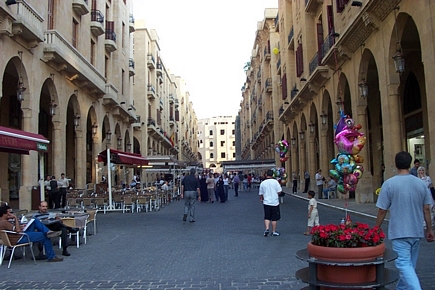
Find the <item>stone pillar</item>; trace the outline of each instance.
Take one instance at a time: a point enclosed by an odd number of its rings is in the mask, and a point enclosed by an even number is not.
[[[385,163],[385,179],[388,179],[396,174],[396,169],[394,161],[396,153],[403,150],[405,140],[401,129],[402,119],[400,113],[400,102],[398,92],[398,88],[399,84],[390,84],[388,87],[388,96],[382,98],[381,104],[382,108],[383,124],[383,128],[384,144],[388,144],[389,150],[384,151]]]
[[[320,169],[322,169],[322,171],[327,171],[328,167],[329,169],[329,164],[330,160],[328,158],[328,153],[327,155],[328,149],[328,131],[326,126],[322,126],[320,133],[319,151],[320,153]],[[319,168],[315,168],[314,174],[316,173]]]
[[[65,144],[62,142],[61,131],[61,122],[59,121],[54,121],[53,119],[53,133],[52,142],[51,147],[52,145],[53,163],[53,172],[51,172],[51,174],[56,176],[57,172],[59,174],[64,170],[65,166],[64,167],[65,161],[65,151],[61,149],[63,148],[62,144]]]
[[[19,189],[19,209],[31,209],[31,194],[32,186],[38,184],[39,177],[38,174],[38,152],[31,150],[28,155],[21,155],[21,179],[22,183]],[[33,125],[32,118],[32,110],[27,108],[22,108],[23,116],[23,130],[29,132],[36,132],[36,126],[31,126]]]
[[[78,129],[76,129],[76,141],[75,139],[76,144],[75,148],[76,152],[75,167],[75,186],[78,188],[86,188],[86,156],[85,154],[86,150],[86,146],[85,141],[83,137],[83,131]]]
[[[316,171],[317,171],[316,164],[316,158],[315,143],[316,137],[314,132],[314,136],[310,136],[309,140],[308,159],[309,160],[308,164],[308,168],[304,168],[303,170],[307,170],[310,174],[310,186],[309,191],[312,187],[313,189],[313,184],[315,184],[315,180],[314,176]],[[304,172],[302,172],[302,177],[301,177],[304,181],[305,184]]]
[[[355,193],[355,203],[372,203],[374,199],[373,193],[374,191],[373,187],[372,176],[369,170],[367,170],[369,167],[368,158],[369,160],[369,155],[368,144],[369,140],[366,138],[366,144],[358,155],[364,158],[364,162],[361,163],[365,170],[363,175],[361,179],[360,178],[357,185],[357,189]],[[368,129],[368,124],[366,110],[366,105],[362,105],[357,107],[357,115],[355,120],[354,118],[355,124],[361,124],[362,128],[360,131],[363,132]],[[367,134],[364,135],[368,138]]]
[[[302,139],[299,144],[300,144],[300,149],[299,153],[300,159],[298,170],[295,171],[299,179],[300,181],[301,179],[301,175],[303,178],[303,173],[301,173],[307,165],[307,154],[306,150],[307,146],[305,138],[303,141]],[[306,136],[304,137],[307,138]],[[302,190],[303,192],[303,187]]]

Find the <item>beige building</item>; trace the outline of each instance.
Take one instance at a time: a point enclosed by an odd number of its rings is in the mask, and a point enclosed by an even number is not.
[[[158,39],[156,32],[146,30],[144,37],[138,32],[138,41],[134,41],[135,24],[130,0],[80,0],[64,1],[17,0],[13,1],[0,1],[0,71],[2,78],[0,85],[0,174],[4,177],[0,182],[1,200],[11,202],[14,207],[30,209],[41,197],[32,191],[44,174],[55,175],[57,179],[64,171],[74,187],[82,188],[100,181],[102,174],[108,174],[105,164],[96,157],[110,147],[115,158],[129,166],[115,166],[113,175],[115,184],[131,178],[148,153],[178,155],[183,152],[193,162],[196,158],[196,117],[186,92],[181,91],[182,81],[169,73],[159,54]],[[182,126],[176,125],[183,113],[188,115],[186,123]],[[185,100],[185,105],[177,110],[177,99]],[[179,136],[185,136],[186,145],[182,144]],[[154,96],[150,93],[154,87]]]
[[[222,161],[228,161],[235,160],[236,156],[235,141],[235,116],[219,116],[210,118],[198,120],[198,129],[197,133],[198,137],[198,151],[202,160],[202,164],[204,168],[210,168],[217,172],[222,172],[222,168],[221,165]]]
[[[401,150],[408,151],[432,172],[431,157],[434,153],[430,145],[435,137],[431,128],[435,126],[434,120],[429,117],[434,99],[427,95],[434,82],[433,71],[430,66],[435,54],[433,15],[435,3],[420,1],[381,0],[353,1],[279,0],[278,9],[266,9],[264,20],[259,23],[253,51],[240,110],[242,159],[260,159],[272,156],[278,161],[278,154],[271,152],[271,145],[284,138],[290,142],[289,160],[284,164],[288,171],[301,174],[308,169],[312,177],[318,168],[322,168],[325,175],[331,167],[330,162],[338,152],[334,142],[334,126],[339,120],[341,110],[352,117],[356,124],[361,124],[367,140],[360,154],[363,158],[364,175],[359,182],[355,197],[357,202],[372,202],[374,197],[373,192],[381,185],[382,177],[389,178],[395,174],[394,155]],[[267,111],[273,119],[268,121]],[[385,173],[380,167],[385,163]]]

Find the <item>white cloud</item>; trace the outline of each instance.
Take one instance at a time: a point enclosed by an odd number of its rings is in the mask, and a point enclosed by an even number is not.
[[[243,68],[245,63],[249,61],[257,27],[257,22],[264,20],[264,8],[277,8],[277,0],[223,0],[219,1],[197,0],[133,0],[133,11],[135,19],[145,19],[146,27],[157,31],[160,41],[161,54],[166,67],[173,73],[185,79],[198,118],[203,118],[222,115],[237,115],[241,98],[241,88],[246,78]]]

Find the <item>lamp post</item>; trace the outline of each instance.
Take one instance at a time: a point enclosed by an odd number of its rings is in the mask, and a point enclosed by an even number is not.
[[[25,99],[24,98],[23,94],[26,89],[26,87],[24,87],[22,75],[22,66],[23,68],[22,56],[23,52],[22,51],[18,51],[18,52],[20,59],[20,68],[18,78],[18,82],[16,94],[17,95],[17,99],[20,103],[21,102]]]
[[[120,135],[117,139],[117,145],[118,149],[120,149],[122,145],[122,138]]]
[[[128,143],[127,144],[127,151],[130,152],[131,152],[131,148],[132,144],[130,142]]]
[[[337,102],[336,100],[336,104],[338,108],[339,112],[343,111],[342,110],[343,105],[344,103],[341,98],[342,97],[338,97]]]

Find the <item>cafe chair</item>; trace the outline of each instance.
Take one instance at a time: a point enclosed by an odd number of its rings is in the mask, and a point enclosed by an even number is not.
[[[138,197],[137,200],[137,212],[142,211],[144,208],[147,213],[149,210],[149,198],[147,197]]]
[[[81,202],[77,202],[78,199],[76,198],[68,198],[67,201],[67,206],[70,208],[75,207],[73,208],[77,208],[81,206]]]
[[[2,254],[1,260],[3,260],[5,249],[3,248],[8,247],[12,249],[8,265],[8,269],[10,268],[12,260],[13,260],[14,254],[16,248],[21,248],[22,250],[24,260],[25,258],[25,248],[27,245],[30,249],[34,263],[36,266],[36,261],[35,256],[33,250],[33,242],[30,241],[29,237],[26,233],[16,232],[4,230],[0,230],[0,237],[2,241],[3,245],[2,246],[2,250],[1,254]],[[15,235],[26,236],[29,242],[25,243],[17,244],[12,244],[12,243],[9,238],[10,235]]]
[[[125,212],[129,207],[130,209],[130,211],[133,212],[134,208],[133,202],[133,198],[128,196],[126,196],[125,198],[124,196],[123,207],[123,213],[125,213]]]
[[[77,233],[69,233],[69,237],[71,240],[72,236],[76,236],[76,247],[79,248],[80,246],[80,237],[83,233],[83,238],[85,245],[87,241],[86,234],[86,219],[87,221],[89,215],[83,215],[72,218],[73,217],[63,218],[62,221],[65,226],[77,229]],[[61,243],[61,237],[59,237],[59,243]]]
[[[96,220],[97,216],[98,210],[87,210],[88,218],[86,222],[88,224],[92,223],[93,225],[92,230],[92,234],[96,235],[97,233],[97,223],[96,225],[97,218]]]
[[[113,196],[113,201],[115,209],[120,208],[118,209],[122,209],[123,200],[122,202],[122,196],[118,194]]]

